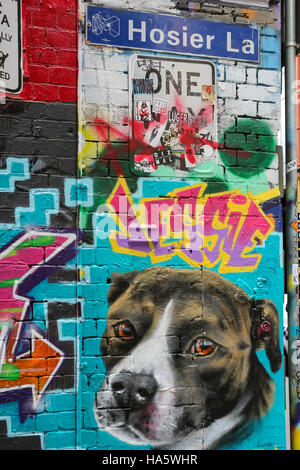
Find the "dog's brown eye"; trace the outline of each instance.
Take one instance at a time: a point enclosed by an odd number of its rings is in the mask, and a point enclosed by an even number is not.
[[[190,352],[199,356],[207,356],[213,352],[215,348],[215,343],[214,343],[210,340],[206,338],[200,337],[195,340],[192,345]]]
[[[135,331],[134,328],[129,321],[124,321],[114,326],[115,335],[124,341],[132,341],[135,335]]]

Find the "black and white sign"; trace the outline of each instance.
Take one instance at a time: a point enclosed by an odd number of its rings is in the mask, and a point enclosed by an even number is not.
[[[21,0],[0,0],[0,90],[4,90],[5,92],[15,94],[20,93],[22,86],[22,50],[21,17]]]

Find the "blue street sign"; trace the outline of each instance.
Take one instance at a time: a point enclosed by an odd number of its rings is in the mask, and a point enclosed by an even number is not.
[[[86,33],[86,41],[90,44],[145,50],[182,54],[259,62],[259,32],[257,28],[244,25],[233,25],[177,16],[111,9],[88,5],[87,10]]]

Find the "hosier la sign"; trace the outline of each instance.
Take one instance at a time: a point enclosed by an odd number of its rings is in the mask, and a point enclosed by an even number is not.
[[[255,250],[261,246],[275,229],[275,222],[272,214],[265,214],[260,207],[263,203],[279,196],[278,189],[270,190],[259,195],[243,194],[239,189],[215,194],[204,195],[207,185],[203,183],[177,189],[163,197],[140,199],[136,205],[124,179],[120,178],[106,204],[109,209],[110,217],[101,217],[106,209],[101,214],[102,207],[98,207],[97,237],[103,238],[108,235],[114,252],[143,257],[150,257],[152,264],[169,260],[178,256],[194,267],[203,266],[209,269],[218,266],[219,273],[251,272],[258,268],[262,255]]]
[[[257,28],[244,25],[233,25],[177,16],[152,14],[143,12],[125,11],[116,10],[88,5],[86,15],[86,41],[90,44],[143,50],[147,50],[190,55],[232,59],[259,62],[259,32]]]

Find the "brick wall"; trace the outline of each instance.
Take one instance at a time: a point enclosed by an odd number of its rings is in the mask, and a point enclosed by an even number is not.
[[[0,105],[1,121],[0,139],[1,155],[1,198],[0,235],[2,251],[16,241],[18,247],[26,237],[23,255],[7,262],[1,255],[2,275],[9,279],[14,271],[18,278],[22,272],[28,274],[30,283],[33,279],[30,275],[37,263],[43,263],[46,270],[52,266],[46,279],[40,271],[37,287],[28,306],[24,303],[20,307],[19,314],[13,313],[16,300],[12,293],[1,289],[1,309],[6,305],[14,327],[1,337],[0,416],[1,427],[0,448],[10,450],[37,449],[59,447],[59,438],[64,434],[64,447],[75,447],[76,365],[75,325],[80,311],[76,301],[76,284],[77,274],[76,261],[66,268],[63,255],[54,262],[48,261],[51,251],[61,245],[57,233],[68,233],[76,231],[76,206],[69,206],[65,196],[65,183],[77,176],[77,39],[77,0],[51,1],[22,0],[23,31],[23,90],[17,95],[7,95]],[[48,227],[56,239],[51,250],[51,240],[46,241]],[[44,238],[45,243],[35,242],[34,229]],[[1,332],[5,331],[6,317],[1,313]],[[10,371],[7,365],[11,359],[18,378]],[[15,353],[12,359],[9,341],[14,343]],[[67,259],[74,260],[74,253],[70,253]],[[20,362],[19,356],[23,356],[30,358]],[[45,398],[46,388],[50,394]],[[15,272],[15,263],[20,266]],[[30,287],[34,289],[34,280]],[[17,324],[22,327],[17,331]]]
[[[170,268],[170,273],[152,289],[144,289],[148,306],[154,299],[161,304],[155,316],[157,322],[169,293],[167,286],[174,275],[174,292],[192,272],[203,280],[208,270],[218,276],[220,286],[229,281],[233,293],[227,303],[245,296],[253,307],[250,315],[261,335],[250,341],[249,321],[244,321],[251,345],[251,366],[262,367],[267,387],[249,372],[232,377],[226,369],[230,357],[211,375],[215,390],[211,415],[235,410],[236,403],[225,403],[225,389],[218,392],[217,387],[224,382],[238,385],[241,376],[246,377],[244,384],[251,395],[251,413],[260,415],[245,438],[230,433],[226,449],[285,448],[283,368],[277,370],[262,333],[263,320],[270,322],[279,337],[267,336],[271,345],[277,338],[282,349],[283,311],[282,216],[279,183],[279,162],[275,145],[279,145],[281,82],[280,45],[280,4],[258,11],[239,7],[199,6],[198,2],[177,2],[170,0],[152,0],[145,5],[139,0],[109,0],[107,7],[169,14],[216,22],[255,25],[260,29],[260,63],[200,57],[213,63],[216,74],[216,100],[213,105],[217,132],[208,145],[214,147],[213,159],[203,157],[196,173],[176,173],[170,166],[148,176],[133,170],[136,148],[150,149],[142,132],[137,146],[133,133],[134,119],[130,112],[131,89],[129,64],[133,55],[142,51],[93,46],[86,43],[84,33],[86,2],[73,0],[23,0],[24,46],[24,86],[20,95],[9,95],[0,107],[0,205],[0,328],[0,447],[14,449],[72,449],[109,450],[148,449],[156,445],[151,439],[150,425],[158,434],[165,429],[158,416],[174,430],[178,425],[176,411],[183,409],[181,427],[198,418],[202,395],[194,393],[200,388],[204,392],[209,386],[195,384],[197,355],[179,372],[170,373],[172,362],[189,360],[183,346],[185,331],[168,334],[170,357],[164,358],[153,345],[144,356],[146,369],[153,365],[156,381],[179,375],[181,383],[171,383],[175,402],[168,398],[165,409],[158,408],[156,418],[151,415],[149,406],[138,419],[146,438],[135,443],[126,435],[122,436],[97,422],[96,406],[108,422],[114,420],[115,403],[109,401],[110,364],[115,363],[114,373],[127,357],[125,350],[119,351],[116,325],[110,331],[108,293],[114,284],[114,272],[122,274],[154,267]],[[143,240],[145,202],[159,203],[163,200],[173,209],[178,203],[204,209],[203,226],[197,225],[197,244],[192,244],[190,228],[186,231],[190,246],[171,237],[168,242],[169,253],[165,254],[165,241],[159,231],[157,240]],[[210,314],[210,304],[226,304],[226,294],[212,302],[203,294],[198,313],[190,318],[196,326],[200,310],[203,322]],[[214,418],[205,415],[200,446],[206,449],[216,437],[206,435],[206,424]],[[146,324],[151,336],[154,326],[146,308],[136,326],[137,330]],[[119,216],[129,219],[127,238],[118,238],[121,229]],[[269,400],[269,407],[261,416],[257,410],[262,396]],[[132,349],[132,367],[130,377],[142,371],[134,371],[136,349]],[[265,311],[263,298],[272,301],[275,307]],[[188,433],[183,448],[195,445]],[[199,413],[208,413],[209,398]],[[273,385],[277,389],[273,400],[270,391]],[[256,389],[262,391],[254,400],[252,395]],[[219,375],[224,369],[231,379]],[[188,283],[181,292],[182,298],[189,287]],[[164,54],[145,53],[156,58]],[[124,197],[126,206],[117,206]],[[154,229],[161,229],[156,218]]]
[[[184,13],[195,18],[219,22],[256,25],[260,31],[260,63],[204,57],[213,62],[216,69],[216,97],[217,139],[220,151],[215,153],[214,159],[205,161],[197,170],[197,177],[193,174],[188,175],[164,172],[137,175],[133,169],[134,147],[133,127],[135,118],[130,114],[131,88],[130,62],[132,54],[152,55],[144,51],[115,48],[96,47],[86,43],[82,35],[80,45],[80,70],[78,104],[80,112],[79,133],[80,142],[79,169],[81,178],[92,178],[94,200],[90,205],[80,210],[80,227],[90,234],[80,253],[80,261],[85,282],[83,316],[88,318],[87,329],[82,339],[81,358],[87,365],[82,374],[85,386],[84,391],[82,434],[89,431],[99,449],[146,449],[147,441],[134,444],[128,435],[121,436],[108,425],[95,427],[94,414],[94,398],[98,394],[100,416],[109,392],[110,373],[117,374],[120,367],[127,365],[126,358],[121,357],[111,372],[109,363],[110,347],[116,340],[105,323],[109,308],[104,297],[110,286],[110,277],[114,271],[121,273],[158,266],[168,266],[175,270],[193,268],[213,270],[243,289],[252,297],[274,299],[281,318],[282,296],[281,268],[268,250],[271,246],[280,253],[282,221],[279,185],[279,163],[275,145],[280,145],[281,113],[281,59],[280,10],[278,4],[267,11],[256,11],[240,8],[202,6],[185,3]],[[270,192],[270,199],[258,204],[268,219],[274,221],[274,231],[267,242],[260,240],[262,259],[251,273],[243,266],[231,273],[218,258],[218,263],[209,263],[206,258],[197,264],[194,259],[201,259],[201,249],[193,244],[190,256],[181,256],[182,246],[169,241],[171,255],[158,257],[158,247],[148,251],[148,245],[137,242],[138,236],[128,235],[129,243],[119,241],[118,236],[122,232],[119,217],[123,213],[118,205],[116,193],[129,198],[127,202],[134,213],[142,213],[148,200],[169,202],[176,191],[183,187],[181,195],[191,204],[196,203],[188,185],[207,184],[206,194],[213,198],[227,191],[236,191],[260,201],[260,195]],[[285,447],[285,440],[277,421],[283,395],[274,403],[262,424],[265,430],[263,436],[257,428],[248,439],[225,444],[223,448],[244,449],[271,449]],[[174,9],[175,2],[147,2],[146,11],[182,15],[182,11]],[[106,3],[107,8],[126,8],[143,11],[144,5],[136,1]],[[95,263],[108,271],[108,281],[94,279],[91,270]],[[244,212],[242,233],[259,220]],[[146,221],[137,216],[127,230],[132,233],[134,224],[142,230]],[[137,373],[139,369],[134,350],[129,372]],[[113,399],[108,405],[104,421],[114,420],[109,407],[114,408]],[[153,348],[153,354],[148,357],[154,368],[160,361]],[[280,371],[275,376],[278,390],[282,390],[282,376]],[[268,418],[273,422],[272,438],[268,439]],[[138,145],[142,147],[147,138],[141,130]],[[109,200],[111,218],[105,217],[105,205]],[[161,358],[162,377],[168,375]],[[115,230],[109,239],[104,235],[108,229]],[[197,412],[195,399],[187,404]],[[155,53],[153,62],[165,54]],[[81,14],[85,19],[85,9],[82,1]],[[145,356],[144,368],[150,367]],[[92,306],[87,299],[93,295]],[[100,349],[106,340],[109,345]],[[203,222],[209,224],[210,216]],[[244,248],[240,246],[238,250],[241,254]],[[157,286],[158,292],[165,290]],[[169,282],[166,274],[165,283]]]
[[[22,93],[18,97],[28,101],[59,102],[76,102],[77,66],[77,6],[74,0],[61,2],[54,0],[43,2],[27,0],[23,4],[24,56],[24,85]]]

